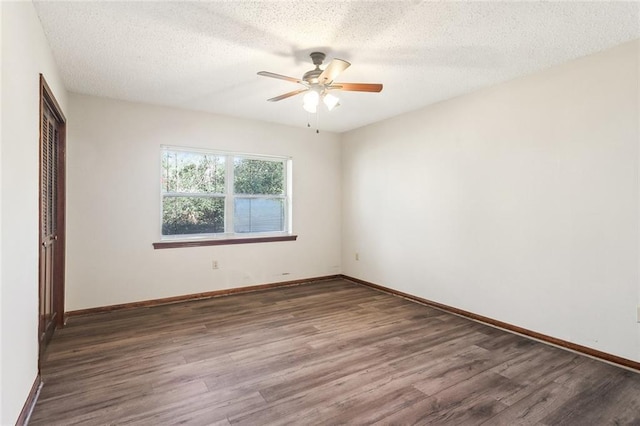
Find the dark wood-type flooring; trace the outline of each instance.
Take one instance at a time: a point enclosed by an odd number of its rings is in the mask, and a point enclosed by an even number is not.
[[[524,338],[353,283],[336,280],[183,303],[71,318],[66,328],[57,332],[45,356],[42,371],[45,384],[31,418],[30,425],[94,425],[117,424],[160,425],[178,424],[207,425],[267,425],[408,424],[569,425],[640,424],[640,374]]]

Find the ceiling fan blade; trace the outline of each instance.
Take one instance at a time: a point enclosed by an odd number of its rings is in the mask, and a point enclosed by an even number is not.
[[[374,92],[381,92],[383,88],[383,84],[358,83],[335,83],[331,85],[330,84],[329,89],[334,89],[346,91]]]
[[[261,76],[269,77],[288,81],[298,83],[303,83],[303,81],[299,79],[282,75],[270,72],[265,71],[261,71],[257,73],[257,74]]]
[[[349,62],[339,59],[333,59],[325,69],[320,75],[318,79],[319,84],[330,84],[339,74],[345,70],[351,65]]]
[[[267,101],[272,102],[274,102],[282,100],[296,95],[305,92],[309,90],[307,89],[301,89],[293,91],[292,91],[276,97],[268,99]]]

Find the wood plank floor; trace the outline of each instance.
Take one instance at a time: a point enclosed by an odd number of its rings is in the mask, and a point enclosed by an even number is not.
[[[42,371],[45,384],[31,418],[30,425],[94,425],[117,424],[159,425],[180,424],[205,425],[314,425],[361,424],[577,425],[640,424],[640,374],[635,373],[348,282],[337,280],[177,304],[71,318],[66,328],[57,332],[45,356]]]

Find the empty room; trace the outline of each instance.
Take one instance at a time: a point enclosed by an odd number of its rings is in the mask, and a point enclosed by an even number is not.
[[[1,1],[0,288],[0,424],[5,425],[214,425],[416,425],[581,425],[640,424],[640,2],[558,2],[538,1],[446,2],[412,1],[91,1]]]

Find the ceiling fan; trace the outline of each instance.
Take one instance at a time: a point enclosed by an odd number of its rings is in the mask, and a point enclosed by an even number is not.
[[[328,64],[324,70],[319,69],[327,55],[321,52],[312,52],[310,56],[316,68],[309,71],[304,74],[301,79],[286,76],[266,71],[261,71],[256,74],[263,76],[280,79],[300,84],[305,87],[268,99],[268,101],[273,102],[279,101],[305,92],[303,108],[311,113],[316,113],[321,99],[330,112],[335,107],[339,105],[339,99],[329,92],[336,90],[366,92],[379,92],[383,89],[383,84],[357,83],[340,83],[334,81],[337,76],[351,65],[349,62],[335,58]]]

